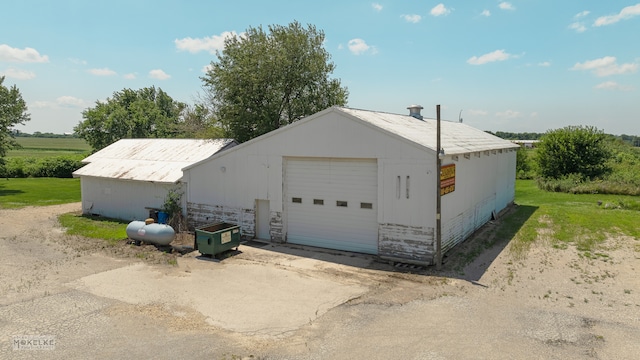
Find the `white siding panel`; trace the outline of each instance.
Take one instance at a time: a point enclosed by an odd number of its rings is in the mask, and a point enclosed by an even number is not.
[[[499,156],[499,160],[498,164],[499,168],[497,179],[498,186],[496,190],[498,195],[496,206],[496,212],[499,212],[506,208],[510,203],[514,201],[515,193],[515,180],[516,158],[514,150],[509,149],[498,155]]]
[[[103,178],[81,177],[81,184],[83,203],[83,212],[113,218],[125,220],[142,220],[148,217],[150,211],[145,207],[162,208],[166,197],[170,190],[176,189],[177,185],[155,184],[150,182],[134,181],[123,181]]]
[[[377,164],[375,160],[315,159],[290,159],[286,160],[286,196],[284,200],[287,208],[287,241],[292,243],[374,254],[378,252],[377,195]],[[362,208],[361,203],[371,204],[371,208]],[[346,203],[346,207],[336,205],[338,201]],[[322,204],[314,204],[314,200],[322,201]]]

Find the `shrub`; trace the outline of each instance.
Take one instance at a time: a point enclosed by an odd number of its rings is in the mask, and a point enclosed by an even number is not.
[[[186,219],[184,219],[182,212],[182,200],[183,192],[179,185],[174,188],[169,190],[165,198],[162,210],[167,213],[168,217],[167,223],[179,232],[187,228]]]
[[[44,158],[35,158],[31,157],[21,158],[19,157],[7,159],[4,166],[0,166],[0,177],[11,178],[42,177],[71,178],[73,172],[83,166],[81,162],[83,155],[75,156],[63,156]]]
[[[606,175],[611,169],[607,163],[612,154],[606,142],[606,135],[594,127],[569,126],[564,128],[549,131],[542,137],[537,149],[536,159],[541,176],[545,178],[559,179],[574,174],[591,179]]]
[[[540,189],[553,192],[564,192],[573,193],[577,187],[584,183],[585,180],[583,176],[579,174],[568,174],[559,179],[547,178],[540,178],[537,180],[538,186]]]
[[[71,178],[73,172],[81,167],[82,165],[81,161],[72,157],[60,156],[61,157],[44,158],[36,169],[36,173],[32,174],[33,177],[46,177],[67,178]]]
[[[532,157],[536,150],[529,149],[523,148],[525,147],[521,147],[517,150],[516,159],[516,177],[519,179],[533,179],[535,176],[535,172],[536,164],[533,162]]]

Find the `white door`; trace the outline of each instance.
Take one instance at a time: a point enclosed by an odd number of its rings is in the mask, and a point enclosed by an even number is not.
[[[306,158],[304,159],[287,159],[285,168],[286,186],[284,199],[287,219],[287,241],[291,243],[373,254],[378,253],[377,192],[377,163],[375,159],[328,159]]]
[[[269,200],[256,200],[256,208],[257,212],[256,217],[256,238],[264,240],[270,240],[270,207]]]

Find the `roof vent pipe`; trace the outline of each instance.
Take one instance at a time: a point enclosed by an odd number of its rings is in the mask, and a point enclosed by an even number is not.
[[[423,116],[420,113],[423,108],[421,105],[410,105],[410,106],[406,108],[410,111],[409,115],[417,119],[422,120],[423,120]]]

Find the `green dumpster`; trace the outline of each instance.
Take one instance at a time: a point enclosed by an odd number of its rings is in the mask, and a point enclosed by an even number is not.
[[[241,232],[238,225],[221,222],[196,228],[196,248],[201,254],[214,256],[230,249],[239,247],[240,243]]]

